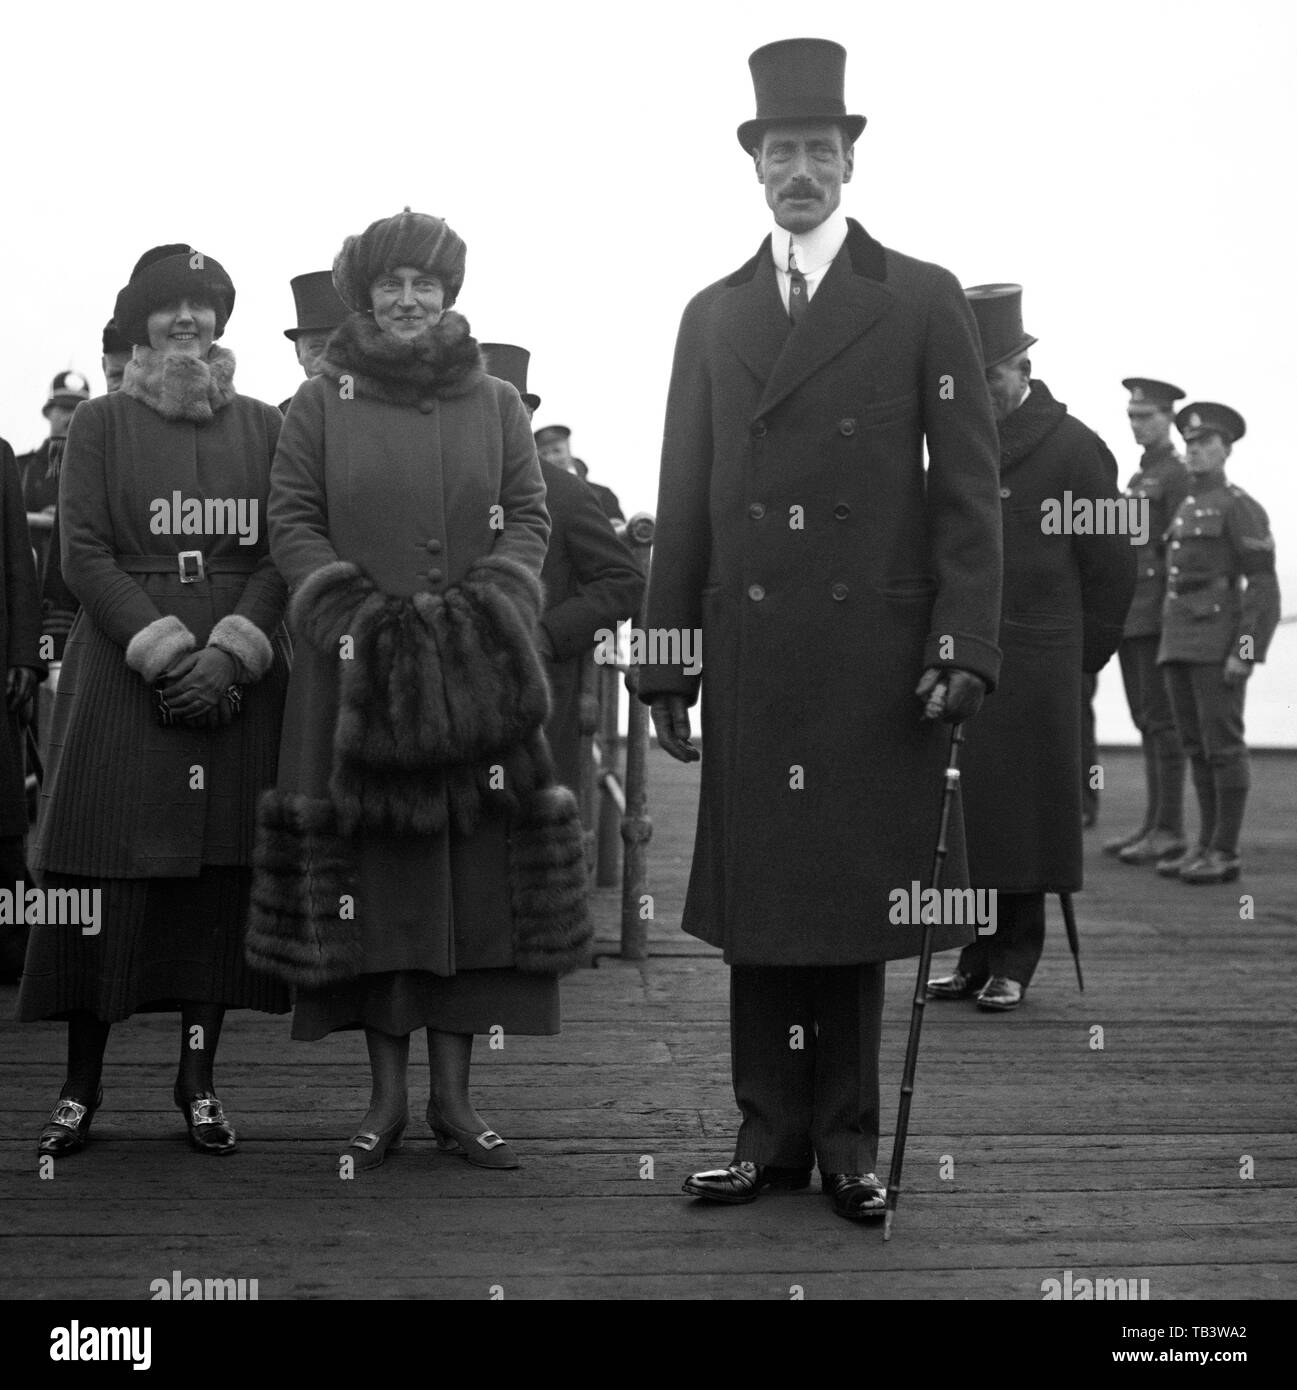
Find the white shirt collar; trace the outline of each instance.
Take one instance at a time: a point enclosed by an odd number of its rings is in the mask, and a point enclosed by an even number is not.
[[[779,271],[787,273],[790,238],[796,253],[798,269],[805,275],[814,274],[826,268],[838,254],[848,235],[847,217],[839,206],[821,225],[806,233],[792,234],[776,224],[773,230],[771,244],[774,263]]]

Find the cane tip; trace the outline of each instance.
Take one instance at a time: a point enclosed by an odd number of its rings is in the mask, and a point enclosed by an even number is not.
[[[889,1209],[885,1214],[883,1236],[884,1242],[890,1241],[891,1230],[894,1213]]]

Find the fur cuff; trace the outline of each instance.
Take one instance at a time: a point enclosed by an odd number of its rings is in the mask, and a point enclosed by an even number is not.
[[[176,658],[193,650],[197,640],[179,618],[173,615],[166,615],[153,621],[134,635],[127,646],[125,658],[129,668],[139,673],[148,684],[152,685]]]
[[[376,587],[353,562],[335,561],[313,572],[299,586],[290,603],[289,613],[291,625],[321,651],[337,653],[339,641],[345,634],[354,633],[353,625],[363,604],[377,593]]]
[[[519,562],[505,555],[491,554],[474,563],[465,575],[460,587],[478,596],[484,590],[493,591],[508,598],[517,609],[533,635],[543,607],[543,591],[539,577]]]
[[[510,886],[513,915],[515,968],[528,973],[563,975],[589,962],[593,929],[587,901],[587,874],[582,831],[576,801],[571,791],[558,785],[535,792],[528,800],[523,818],[512,834],[510,844]]]
[[[255,623],[240,614],[229,614],[216,624],[208,638],[207,645],[220,648],[235,658],[241,667],[240,676],[245,684],[262,679],[273,663],[274,652],[269,639]]]
[[[272,790],[265,792],[258,807],[257,834],[245,956],[250,966],[298,987],[318,988],[352,978],[361,971],[362,951],[359,928],[354,915],[354,863],[348,843],[338,832],[337,817],[330,801]],[[352,897],[353,911],[344,918],[342,897]]]

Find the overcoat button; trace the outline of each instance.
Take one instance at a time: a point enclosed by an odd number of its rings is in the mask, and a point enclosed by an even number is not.
[[[856,421],[852,418],[848,417],[843,419],[839,425],[839,431],[844,436],[850,436],[854,434],[856,427]]]
[[[427,572],[426,577],[430,584],[435,584],[440,583],[444,577],[442,570],[434,569]]]
[[[1178,566],[1171,566],[1169,572],[1173,575],[1177,575],[1181,572]]]
[[[1176,549],[1180,548],[1181,542],[1178,540],[1176,540],[1171,543],[1171,549]]]
[[[420,412],[426,415],[431,413],[435,408],[435,402],[431,400],[425,400],[419,402],[418,408]]]
[[[851,509],[847,504],[843,503],[837,505],[834,509],[834,516],[840,520],[845,520],[850,514]]]
[[[1011,495],[1011,489],[1006,487],[1002,487],[999,492],[999,494],[1002,499],[1008,499]]]
[[[439,554],[443,548],[442,542],[437,538],[427,540],[426,547],[427,551],[432,554]]]
[[[748,595],[751,600],[755,602],[761,601],[765,596],[765,589],[759,584],[752,584],[748,590]]]
[[[768,432],[768,428],[766,424],[763,420],[757,420],[751,427],[751,435],[756,438],[764,438]]]
[[[835,601],[844,601],[848,594],[848,586],[843,583],[837,583],[832,586],[831,594]]]
[[[765,514],[765,509],[764,505],[758,502],[749,503],[748,511],[751,518],[759,520],[763,518]]]

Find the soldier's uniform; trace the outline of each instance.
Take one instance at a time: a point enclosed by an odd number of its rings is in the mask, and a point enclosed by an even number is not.
[[[1147,794],[1144,821],[1138,832],[1110,841],[1104,848],[1131,864],[1143,864],[1184,852],[1183,818],[1184,754],[1176,728],[1163,674],[1158,665],[1165,586],[1163,538],[1189,489],[1189,476],[1182,457],[1170,442],[1146,449],[1124,495],[1147,504],[1148,528],[1145,542],[1137,547],[1136,586],[1118,654],[1130,715],[1141,736]],[[1141,409],[1173,412],[1175,401],[1185,394],[1179,387],[1148,378],[1127,378],[1121,384],[1129,390],[1132,412]]]
[[[1179,734],[1190,764],[1201,813],[1200,843],[1177,860],[1159,865],[1159,872],[1193,883],[1223,882],[1239,876],[1238,843],[1250,779],[1243,725],[1246,679],[1227,683],[1223,667],[1231,655],[1247,662],[1262,662],[1278,622],[1280,605],[1273,540],[1265,510],[1242,489],[1228,482],[1223,468],[1191,478],[1191,491],[1177,511],[1165,537],[1167,589],[1163,609],[1163,628],[1158,656]],[[1241,438],[1246,426],[1238,413],[1213,403],[1197,403],[1177,415],[1177,425],[1187,440],[1213,432],[1229,443]]]

